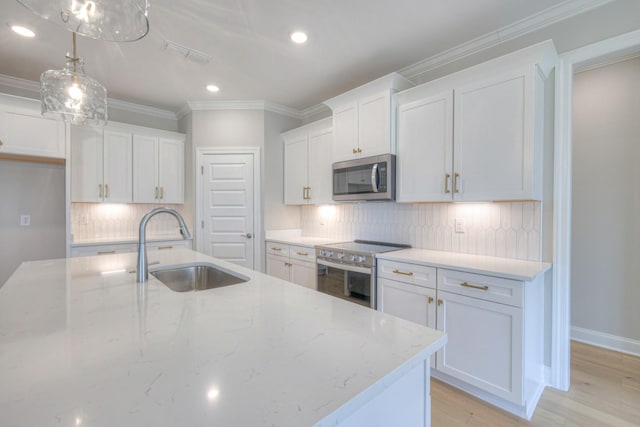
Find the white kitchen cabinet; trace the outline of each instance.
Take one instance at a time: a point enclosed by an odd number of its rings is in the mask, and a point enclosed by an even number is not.
[[[393,73],[324,102],[333,110],[333,129],[334,133],[333,160],[335,162],[390,153],[395,153],[395,118],[392,96],[397,91],[409,88],[413,85],[397,73]]]
[[[331,148],[332,150],[333,133],[328,120],[324,120],[287,132],[283,134],[284,148],[284,194],[285,204],[295,205],[300,204],[311,204],[332,203],[332,174],[331,169],[332,161]]]
[[[184,141],[180,139],[173,139],[135,132],[133,136],[133,168],[134,172],[133,183],[133,202],[138,203],[162,203],[179,204],[184,203]]]
[[[283,279],[308,288],[317,290],[316,280],[317,270],[315,259],[315,249],[311,247],[284,244],[270,241],[266,241],[267,254],[266,259],[266,274]]]
[[[131,134],[111,129],[86,126],[72,126],[71,131],[71,201],[76,202],[93,202],[130,203],[132,199],[132,169]]]
[[[550,124],[546,117],[553,98],[548,93],[549,86],[545,80],[553,67],[556,55],[552,45],[541,44],[411,89],[394,97],[398,105],[397,200],[401,202],[470,201],[542,200],[544,173],[551,174],[551,168],[544,169],[543,159],[545,146],[550,144]]]
[[[417,323],[443,331],[448,337],[447,343],[432,359],[433,375],[440,379],[525,418],[530,417],[544,388],[543,335],[544,301],[543,276],[529,282],[464,272],[395,260],[379,259],[377,269],[378,310]]]
[[[5,95],[0,95],[0,154],[21,155],[64,159],[66,155],[66,126],[63,121],[41,116],[39,101]]]

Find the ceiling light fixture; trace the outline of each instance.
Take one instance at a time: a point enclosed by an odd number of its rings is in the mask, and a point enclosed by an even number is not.
[[[206,86],[206,89],[210,92],[211,92],[215,93],[220,91],[220,88],[218,86],[211,84],[210,84]]]
[[[31,38],[35,37],[35,33],[31,30],[28,28],[21,26],[17,25],[13,25],[12,27],[11,25],[11,30],[17,34],[24,37]]]
[[[67,61],[65,68],[61,70],[49,70],[42,73],[40,81],[40,85],[42,104],[42,115],[47,116],[60,117],[67,122],[74,124],[88,124],[105,125],[107,121],[107,92],[104,86],[84,73],[83,60],[77,56],[76,41],[76,33],[73,33],[73,56],[66,55]]]
[[[148,0],[16,0],[39,16],[64,27],[71,31],[91,38],[118,42],[139,40],[149,32],[148,11],[149,5]]]
[[[294,43],[301,44],[305,43],[308,39],[308,37],[306,33],[300,31],[296,31],[291,34],[291,39]]]

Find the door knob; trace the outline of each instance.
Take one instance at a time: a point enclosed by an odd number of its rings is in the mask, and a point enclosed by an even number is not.
[[[253,237],[251,233],[247,233],[240,236],[244,237],[248,239],[251,239]]]

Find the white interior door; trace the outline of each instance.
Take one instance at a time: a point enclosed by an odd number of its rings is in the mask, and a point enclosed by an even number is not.
[[[205,154],[203,158],[202,170],[203,188],[202,198],[203,202],[203,252],[209,255],[229,261],[253,269],[254,265],[254,236],[255,232],[254,217],[254,158],[253,154]]]

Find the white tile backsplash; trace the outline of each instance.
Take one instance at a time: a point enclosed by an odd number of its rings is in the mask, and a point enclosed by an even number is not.
[[[302,235],[343,240],[361,239],[410,244],[412,247],[537,261],[541,261],[541,202],[525,202],[413,204],[382,203],[341,204],[328,206],[302,206],[301,211]],[[465,221],[464,233],[455,233],[455,221],[458,217]]]
[[[75,241],[122,239],[124,240],[137,239],[139,222],[146,213],[157,207],[164,206],[172,208],[184,216],[184,210],[183,205],[125,204],[80,203],[71,203],[71,232]],[[176,219],[170,215],[157,215],[151,219],[147,225],[147,237],[151,239],[155,236],[163,238],[173,236],[180,238],[179,228]],[[191,224],[187,224],[191,231]]]

